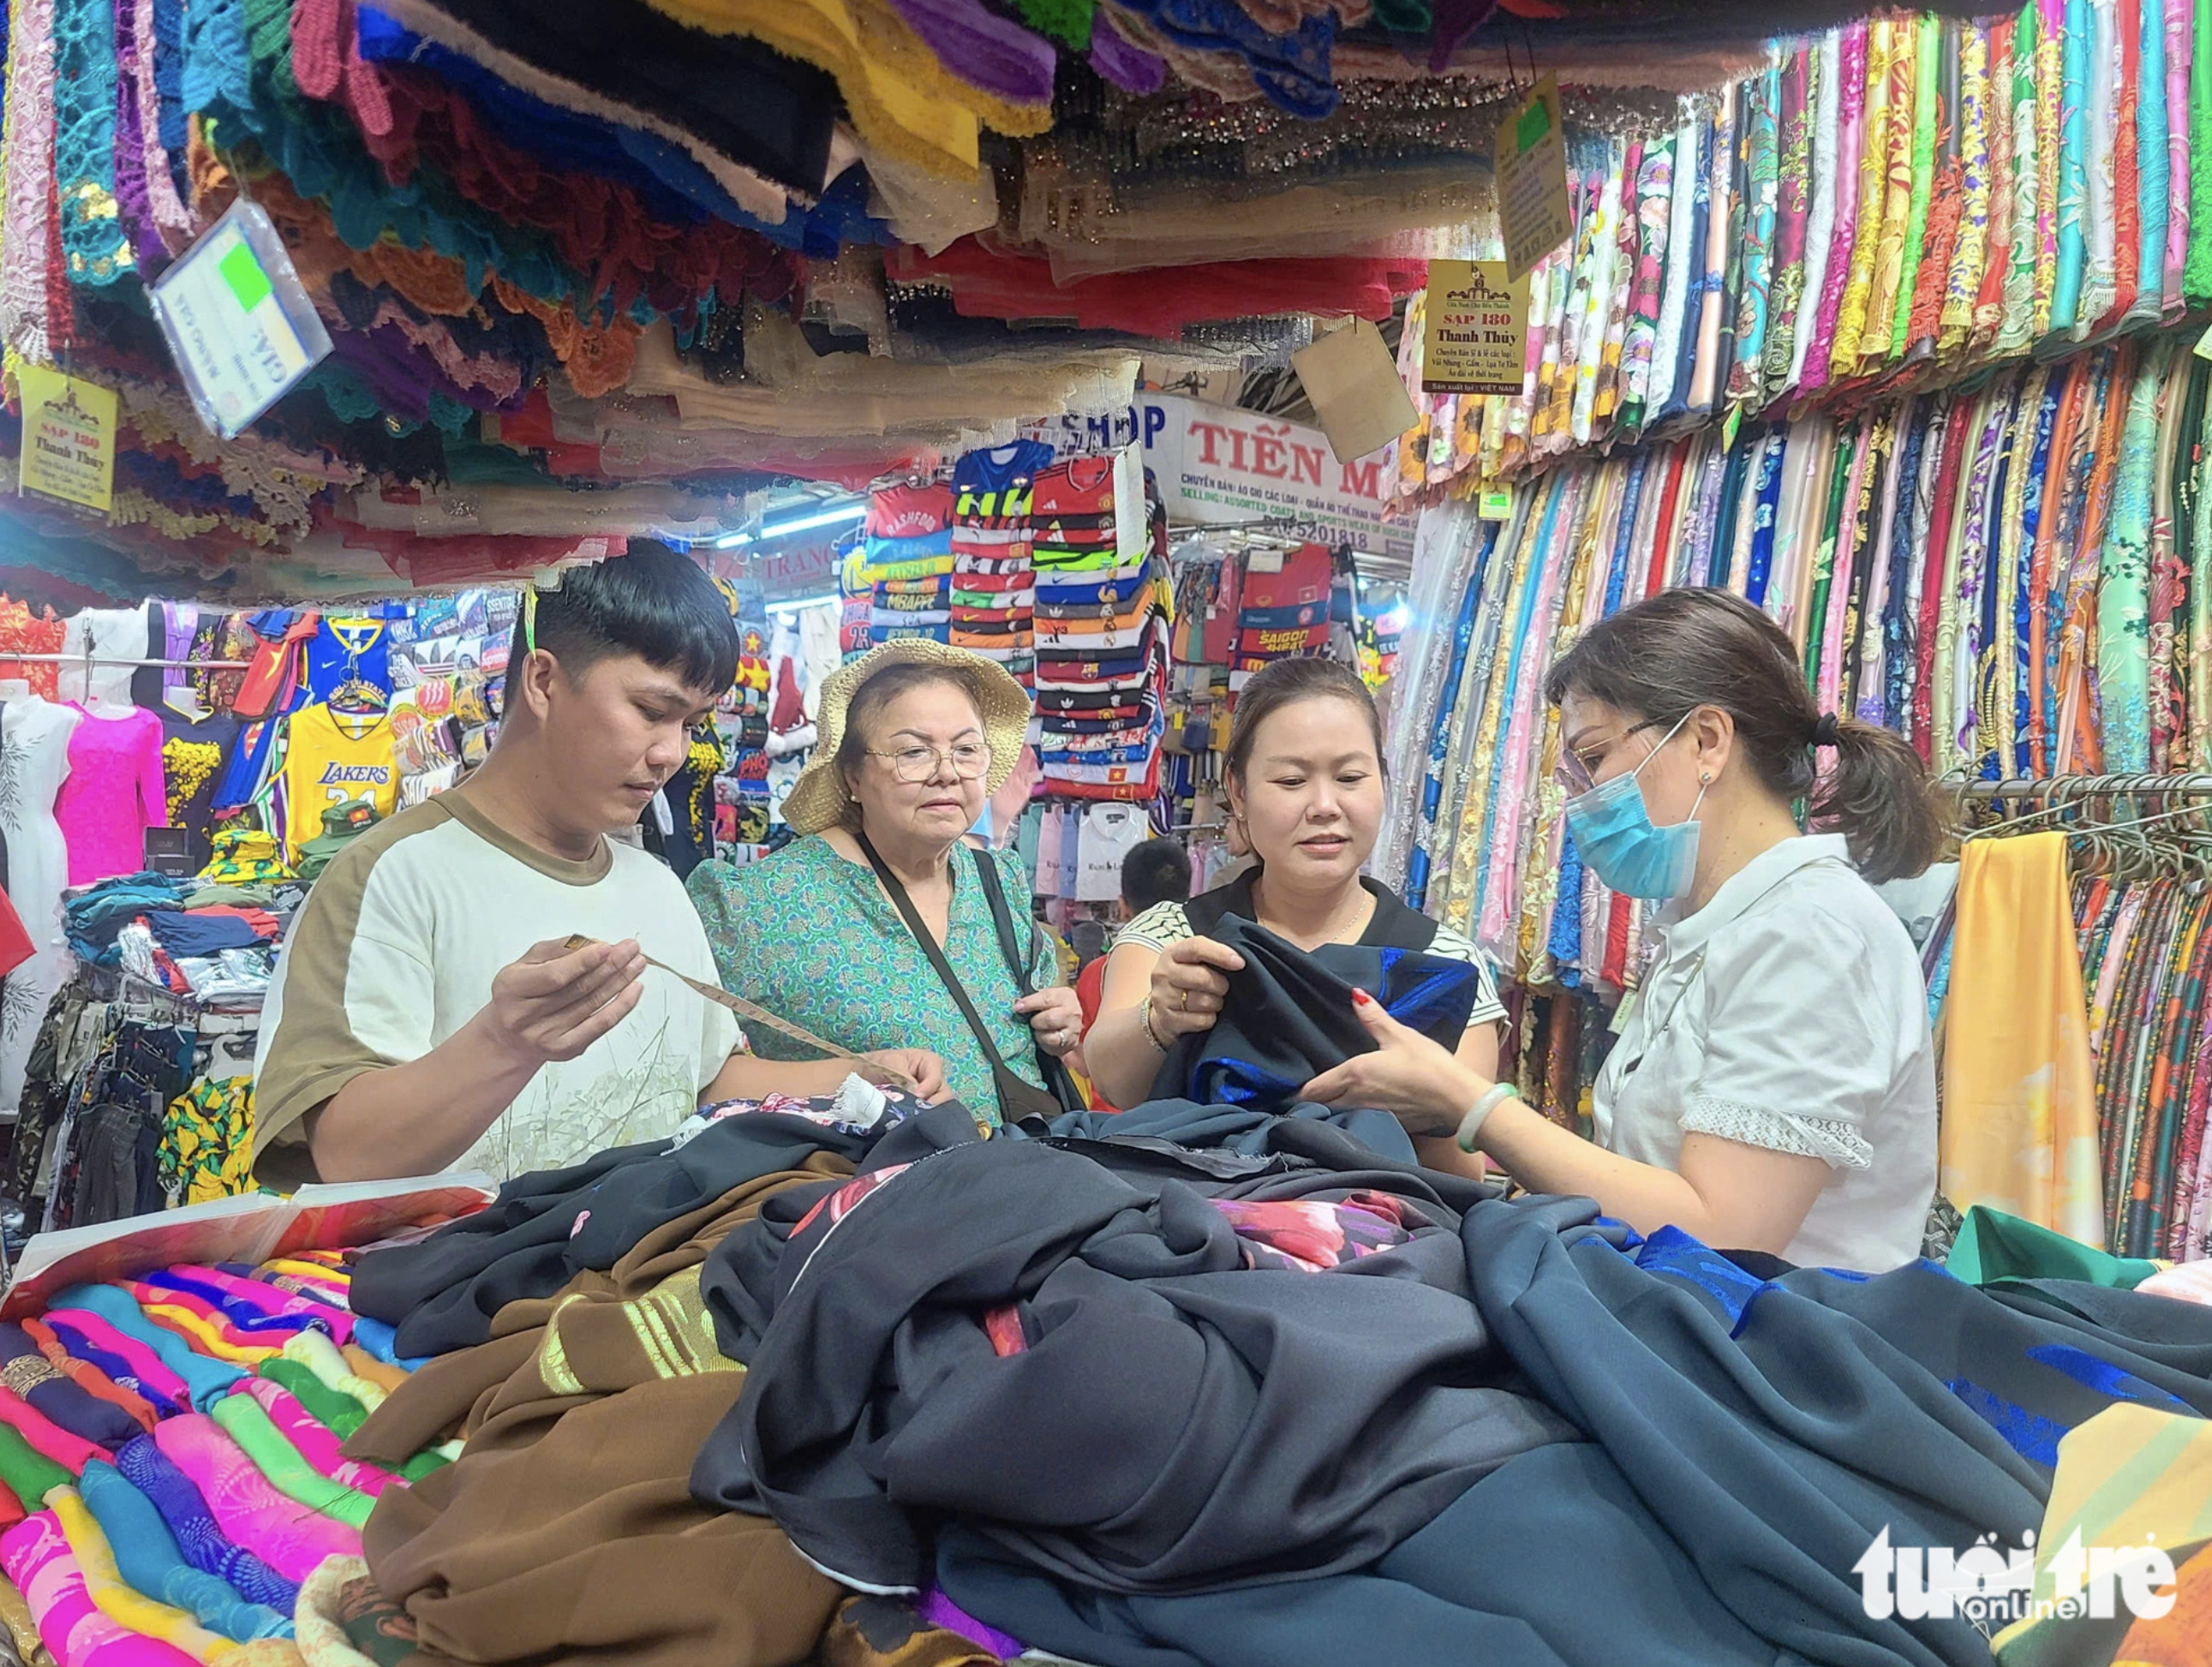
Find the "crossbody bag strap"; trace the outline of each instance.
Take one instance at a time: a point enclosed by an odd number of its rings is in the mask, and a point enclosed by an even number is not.
[[[919,915],[905,887],[890,870],[865,834],[856,832],[854,837],[880,883],[947,991],[956,1002],[988,1062],[998,1071],[1008,1069],[986,1025],[938,942]]]
[[[1030,955],[1025,958],[1020,952],[1009,903],[994,861],[985,851],[970,848],[980,885],[991,912],[1000,947],[1022,997],[1034,994],[1034,985],[1030,969],[1034,957],[1035,924],[1032,920],[1032,947]]]

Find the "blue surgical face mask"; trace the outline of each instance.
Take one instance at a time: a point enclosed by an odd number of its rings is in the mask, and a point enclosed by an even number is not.
[[[1702,784],[1688,820],[1662,828],[1653,824],[1638,779],[1643,769],[1687,721],[1686,715],[1634,770],[1615,777],[1567,800],[1565,812],[1581,860],[1607,887],[1629,897],[1656,902],[1678,897],[1690,891],[1700,840],[1696,814],[1706,790]]]

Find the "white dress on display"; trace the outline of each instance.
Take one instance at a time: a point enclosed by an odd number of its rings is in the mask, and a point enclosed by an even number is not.
[[[147,657],[149,646],[148,603],[130,610],[84,610],[68,619],[63,653],[78,658],[74,665],[66,660],[59,666],[58,688],[62,700],[88,703],[129,704],[135,664],[96,662],[136,662]],[[94,660],[88,677],[82,658],[88,648]]]
[[[7,842],[7,892],[34,947],[31,958],[7,976],[0,992],[0,1115],[15,1116],[25,1083],[27,1060],[51,998],[69,976],[70,958],[63,932],[61,901],[68,866],[66,842],[53,810],[59,789],[69,772],[69,743],[79,715],[67,707],[28,696],[0,702],[0,835]]]

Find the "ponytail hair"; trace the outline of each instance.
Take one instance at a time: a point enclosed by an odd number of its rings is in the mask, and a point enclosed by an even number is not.
[[[1859,871],[1873,884],[1918,874],[1936,859],[1946,842],[1941,806],[1919,757],[1901,736],[1874,724],[1821,713],[1808,691],[1795,644],[1765,613],[1730,592],[1709,587],[1668,590],[1600,622],[1578,638],[1554,664],[1546,682],[1547,698],[1556,706],[1570,694],[1601,703],[1637,721],[1672,727],[1703,706],[1728,712],[1746,760],[1762,785],[1784,801],[1810,800],[1812,825],[1843,832]],[[1837,766],[1823,778],[1815,753],[1832,748]]]

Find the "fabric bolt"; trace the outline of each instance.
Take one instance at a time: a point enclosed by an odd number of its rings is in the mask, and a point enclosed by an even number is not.
[[[85,1574],[73,1557],[59,1523],[53,1513],[41,1512],[0,1535],[0,1567],[29,1602],[41,1635],[57,1661],[77,1667],[182,1667],[197,1658],[159,1640],[140,1636],[101,1613],[92,1600]]]
[[[291,1618],[264,1604],[246,1603],[223,1579],[191,1567],[155,1505],[109,1464],[90,1463],[77,1485],[85,1505],[97,1521],[125,1580],[138,1593],[192,1615],[200,1624],[222,1637],[243,1643],[258,1638],[291,1636]]]
[[[196,1483],[164,1454],[150,1434],[126,1445],[116,1455],[116,1467],[123,1477],[153,1503],[191,1567],[223,1580],[248,1603],[262,1604],[281,1614],[291,1614],[297,1603],[300,1586],[266,1565],[258,1555],[234,1542],[226,1533]]]
[[[78,1347],[87,1351],[83,1356],[73,1354],[54,1329],[42,1321],[27,1319],[23,1329],[33,1338],[50,1364],[93,1395],[122,1408],[142,1429],[150,1429],[156,1418],[177,1408],[164,1397],[158,1407],[153,1400],[111,1377],[102,1366],[90,1358],[91,1348],[79,1341]],[[105,1355],[106,1362],[129,1376],[126,1365],[115,1356]]]
[[[304,1366],[328,1387],[352,1397],[372,1414],[386,1397],[384,1388],[359,1377],[335,1343],[319,1331],[295,1332],[286,1342],[282,1352],[283,1357]]]
[[[316,1512],[305,1510],[277,1491],[249,1457],[205,1414],[193,1414],[164,1421],[149,1438],[164,1456],[191,1480],[228,1539],[253,1547],[281,1576],[295,1582],[304,1579],[325,1556],[361,1554],[357,1530]]]
[[[185,1384],[193,1404],[202,1408],[226,1391],[246,1374],[236,1366],[195,1352],[179,1335],[153,1323],[129,1293],[112,1285],[80,1285],[66,1288],[48,1300],[49,1310],[81,1311],[96,1317],[128,1338],[152,1350],[166,1367]]]
[[[258,1378],[242,1385],[240,1391],[258,1403],[283,1437],[320,1475],[373,1500],[399,1478],[391,1470],[346,1458],[340,1451],[342,1439],[337,1432],[314,1417],[298,1399],[271,1380]]]
[[[288,1439],[258,1401],[246,1394],[233,1394],[217,1402],[208,1415],[232,1439],[277,1492],[314,1512],[357,1530],[364,1525],[374,1502],[372,1497],[334,1481],[318,1471]]]
[[[90,1461],[105,1456],[106,1450],[49,1421],[11,1390],[0,1389],[0,1423],[12,1427],[39,1453],[76,1475]]]
[[[94,1396],[68,1376],[56,1370],[26,1329],[11,1323],[0,1323],[0,1380],[40,1414],[72,1433],[112,1448],[143,1432],[143,1426],[123,1408]]]
[[[138,1592],[122,1576],[112,1549],[98,1521],[73,1488],[56,1488],[50,1506],[63,1531],[93,1603],[104,1615],[140,1637],[158,1640],[204,1664],[223,1660],[240,1653],[234,1644],[203,1627],[189,1612]]]
[[[143,1394],[159,1396],[171,1407],[191,1402],[191,1390],[144,1341],[125,1334],[100,1316],[88,1310],[64,1308],[58,1302],[50,1305],[46,1320],[74,1350],[81,1339],[123,1363]]]

